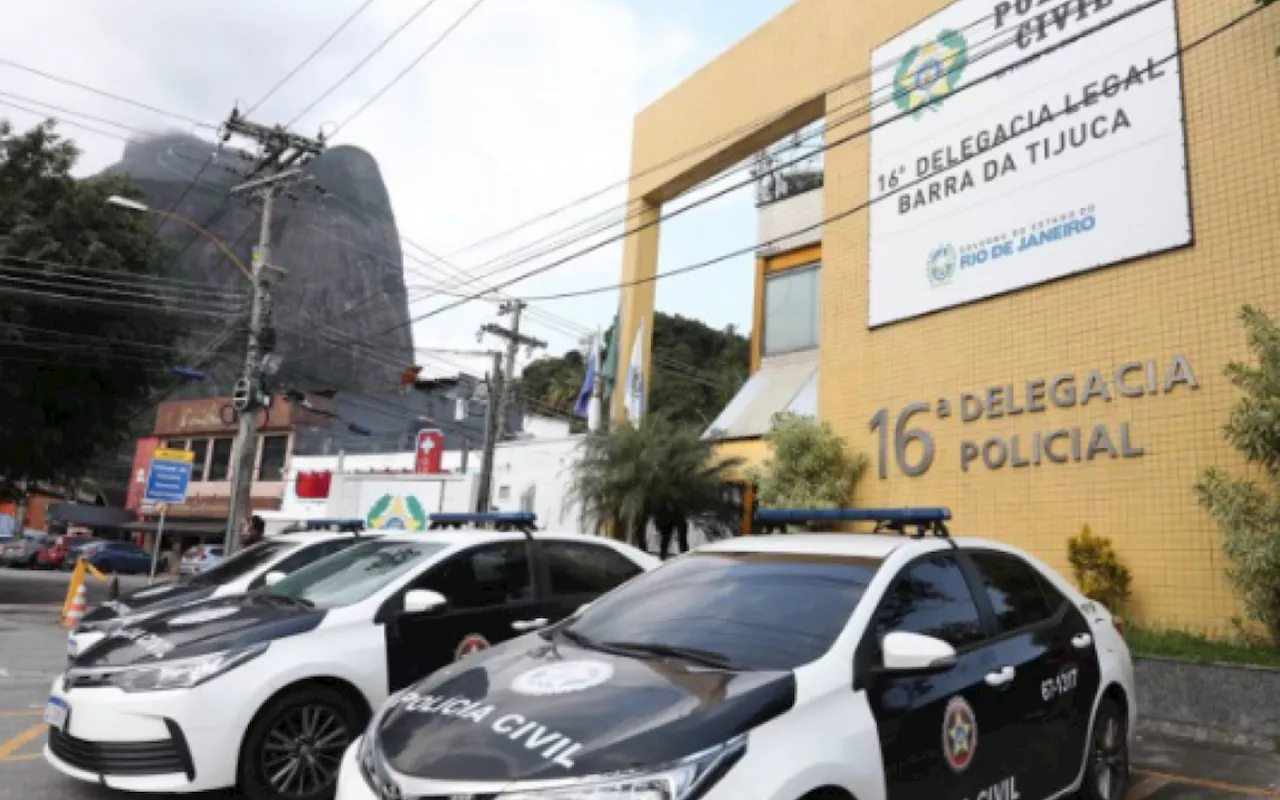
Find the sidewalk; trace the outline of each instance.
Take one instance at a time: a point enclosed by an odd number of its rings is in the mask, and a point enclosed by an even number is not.
[[[1280,754],[1242,750],[1212,744],[1141,734],[1131,755],[1134,773],[1131,790],[1126,800],[1190,800],[1194,798],[1221,800],[1250,797],[1280,800]]]

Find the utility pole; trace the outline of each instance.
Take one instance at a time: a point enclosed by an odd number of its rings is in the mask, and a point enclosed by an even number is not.
[[[498,417],[501,396],[505,389],[505,381],[502,372],[502,353],[495,351],[492,355],[492,362],[489,383],[489,395],[485,423],[485,434],[482,452],[481,470],[476,492],[475,507],[476,514],[490,511],[492,494],[492,481],[495,451],[499,428]]]
[[[510,393],[514,385],[515,360],[518,349],[522,345],[526,346],[530,352],[537,348],[545,348],[547,343],[532,337],[522,335],[519,330],[521,314],[528,303],[516,299],[503,302],[499,308],[499,315],[512,315],[512,324],[509,330],[493,324],[487,324],[482,327],[482,333],[487,333],[506,340],[506,360],[503,378],[504,390],[498,397],[498,436],[505,439],[508,434],[507,421]]]
[[[267,126],[252,122],[242,116],[236,108],[222,127],[223,143],[235,135],[251,140],[257,145],[258,155],[247,181],[231,189],[231,194],[252,193],[263,202],[259,242],[254,251],[251,270],[253,287],[250,296],[250,325],[244,371],[234,390],[232,404],[238,416],[238,427],[231,458],[233,473],[224,546],[226,554],[234,552],[238,543],[237,527],[248,516],[254,468],[257,456],[257,410],[271,406],[271,397],[263,386],[265,358],[273,350],[275,337],[271,321],[271,282],[288,272],[271,263],[271,228],[276,197],[302,177],[301,167],[323,151],[325,144],[323,134],[311,139],[291,133],[281,126]]]

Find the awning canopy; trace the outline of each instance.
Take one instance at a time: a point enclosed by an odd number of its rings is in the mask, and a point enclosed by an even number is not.
[[[137,519],[136,513],[128,509],[68,502],[50,504],[47,513],[48,520],[67,524],[91,527],[120,527]]]
[[[782,411],[809,416],[817,416],[819,366],[817,349],[803,352],[768,358],[762,361],[758,370],[742,387],[704,434],[702,438],[717,440],[763,437],[770,430],[774,416]]]

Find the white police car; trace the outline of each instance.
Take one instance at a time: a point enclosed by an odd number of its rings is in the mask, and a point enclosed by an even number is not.
[[[390,693],[451,662],[509,638],[558,621],[611,588],[662,562],[619,542],[575,534],[531,533],[525,528],[505,530],[446,530],[388,534],[364,540],[255,592],[183,606],[116,630],[81,656],[54,683],[44,716],[50,727],[44,758],[65,775],[119,789],[146,792],[194,792],[237,785],[251,798],[308,800],[332,795],[342,753]],[[433,515],[432,527],[474,521],[529,526],[533,515]]]
[[[862,520],[939,535],[794,535],[739,538],[706,545],[630,582],[559,625],[510,642],[440,671],[390,699],[344,756],[336,800],[397,800],[401,798],[472,798],[488,800],[878,800],[885,799],[1041,800],[1082,788],[1087,799],[1122,800],[1128,778],[1128,750],[1136,716],[1131,656],[1110,614],[1037,559],[998,542],[947,536],[945,508],[817,512],[760,512],[761,521]]]
[[[104,603],[87,614],[68,635],[68,657],[73,658],[104,638],[109,632],[190,603],[243,593],[264,586],[272,572],[286,575],[355,543],[364,527],[362,519],[314,519],[242,550],[209,569],[178,581],[141,588]]]

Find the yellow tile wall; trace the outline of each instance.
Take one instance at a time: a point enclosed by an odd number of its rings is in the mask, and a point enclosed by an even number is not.
[[[1237,312],[1248,301],[1280,318],[1280,60],[1273,55],[1280,38],[1279,5],[1183,56],[1194,239],[1194,246],[877,329],[867,330],[867,216],[858,213],[825,227],[820,412],[854,446],[875,458],[879,444],[868,423],[879,408],[889,409],[891,425],[902,406],[1006,384],[1099,368],[1106,376],[1123,361],[1156,359],[1164,372],[1175,353],[1187,356],[1201,387],[1152,396],[968,423],[921,414],[913,422],[935,436],[935,463],[922,478],[903,477],[891,460],[888,480],[873,473],[859,490],[859,505],[948,505],[956,515],[954,530],[1011,541],[1066,569],[1065,540],[1085,523],[1110,538],[1134,573],[1135,597],[1128,615],[1148,623],[1226,634],[1242,609],[1226,578],[1219,531],[1195,503],[1191,486],[1206,467],[1219,466],[1243,473],[1243,463],[1221,440],[1220,429],[1237,394],[1222,375],[1226,362],[1248,355]],[[637,116],[633,161],[632,202],[657,199],[749,153],[763,142],[750,125],[792,110],[792,122],[804,121],[806,102],[821,96],[834,117],[865,102],[866,80],[831,90],[840,80],[868,69],[871,49],[945,4],[936,0],[801,0]],[[996,470],[959,468],[960,440],[1071,427],[1106,423],[1117,438],[1121,422],[1128,422],[1144,457]],[[868,141],[861,137],[827,152],[824,204],[828,215],[868,199]],[[1179,25],[1185,45],[1253,7],[1253,0],[1179,0]],[[627,244],[622,280],[654,274],[657,236],[652,233]],[[624,295],[624,342],[653,307],[652,284]],[[838,138],[867,122],[861,116],[828,134]]]

